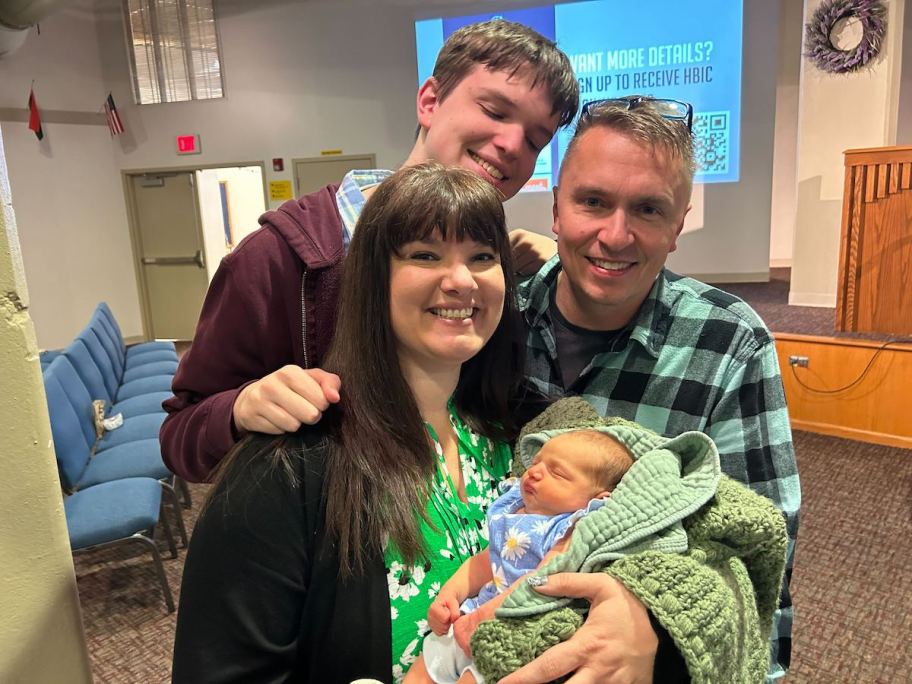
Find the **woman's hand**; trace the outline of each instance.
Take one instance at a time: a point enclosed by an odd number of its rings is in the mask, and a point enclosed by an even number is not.
[[[619,581],[603,573],[559,573],[549,577],[546,584],[536,587],[537,591],[550,596],[581,598],[591,602],[589,614],[584,625],[567,641],[554,646],[533,661],[501,680],[501,684],[539,684],[551,681],[563,675],[574,673],[566,684],[610,683],[615,684],[648,684],[652,682],[654,663],[658,640],[651,626],[647,610]]]

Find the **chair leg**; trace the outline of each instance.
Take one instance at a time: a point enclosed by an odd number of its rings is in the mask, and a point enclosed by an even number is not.
[[[176,559],[178,555],[177,549],[166,512],[166,507],[163,502],[160,507],[159,522],[160,523],[170,551],[172,559]],[[154,535],[152,537],[154,540]]]
[[[132,536],[132,539],[147,547],[152,553],[155,566],[159,579],[166,604],[169,613],[174,612],[175,608],[173,597],[164,570],[160,554],[153,540],[141,534],[138,533]]]
[[[187,482],[179,477],[175,477],[175,484],[179,487],[183,501],[183,506],[189,510],[192,506],[192,502],[191,493]]]
[[[177,495],[173,487],[165,482],[161,482],[163,492],[170,503],[177,521],[178,532],[180,537],[183,549],[188,547],[188,538],[184,521],[182,515],[181,507],[179,503]]]

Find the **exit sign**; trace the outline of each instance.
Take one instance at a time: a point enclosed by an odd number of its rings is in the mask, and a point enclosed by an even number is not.
[[[191,154],[198,154],[201,152],[199,135],[180,135],[176,137],[177,149],[177,153],[182,155]]]

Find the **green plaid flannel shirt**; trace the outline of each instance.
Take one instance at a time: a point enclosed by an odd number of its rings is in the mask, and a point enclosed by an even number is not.
[[[709,285],[663,270],[627,332],[619,337],[609,350],[597,354],[569,388],[563,386],[558,364],[554,331],[548,309],[551,290],[556,286],[560,265],[557,256],[518,288],[519,305],[527,328],[526,374],[538,389],[549,396],[580,395],[603,414],[631,419],[668,437],[693,429],[707,433],[718,446],[723,471],[773,501],[785,513],[790,540],[785,583],[773,630],[770,679],[780,678],[789,666],[791,650],[792,606],[789,591],[800,502],[800,488],[785,397],[772,335],[757,314],[741,300]]]

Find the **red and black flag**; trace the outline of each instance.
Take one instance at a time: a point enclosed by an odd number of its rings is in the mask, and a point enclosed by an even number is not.
[[[28,128],[34,132],[39,141],[43,139],[44,135],[41,122],[40,115],[32,88],[30,91],[28,102],[29,115]]]
[[[124,132],[125,129],[115,105],[112,94],[110,92],[105,101],[104,106],[107,122],[112,137]]]

